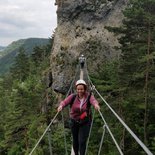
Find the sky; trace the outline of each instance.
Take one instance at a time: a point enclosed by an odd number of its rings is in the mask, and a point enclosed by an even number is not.
[[[57,6],[54,5],[55,1],[56,0],[0,0],[0,46],[6,46],[15,41],[22,39],[34,37],[35,38],[47,38],[51,37],[57,25],[57,17],[56,12]]]

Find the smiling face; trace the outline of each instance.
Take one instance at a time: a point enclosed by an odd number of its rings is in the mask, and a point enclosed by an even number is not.
[[[83,98],[84,94],[85,94],[86,88],[84,85],[80,84],[78,86],[77,84],[76,90],[79,97],[79,98]]]

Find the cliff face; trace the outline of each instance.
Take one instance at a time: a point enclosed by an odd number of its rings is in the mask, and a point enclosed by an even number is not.
[[[90,72],[95,72],[103,62],[119,56],[119,53],[114,51],[114,46],[118,45],[117,38],[111,33],[106,30],[104,26],[119,26],[123,18],[122,10],[124,9],[127,4],[127,0],[115,0],[111,1],[105,0],[56,0],[57,9],[58,25],[56,29],[54,42],[54,46],[52,50],[51,61],[51,65],[53,80],[53,84],[52,86],[54,90],[64,93],[67,90],[72,78],[75,73],[76,63],[78,58],[80,54],[86,55],[88,68]],[[91,67],[89,66],[91,63]]]

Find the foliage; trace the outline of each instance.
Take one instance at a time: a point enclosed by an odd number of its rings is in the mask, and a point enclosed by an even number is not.
[[[117,107],[121,116],[134,131],[145,144],[148,147],[153,151],[155,150],[152,145],[153,139],[150,137],[155,137],[154,131],[153,133],[151,128],[154,128],[152,116],[154,115],[154,81],[155,77],[154,72],[155,68],[154,63],[154,55],[155,45],[154,47],[155,39],[154,35],[155,31],[155,13],[154,11],[155,1],[151,0],[145,0],[141,1],[135,0],[131,0],[128,8],[124,12],[125,19],[124,17],[123,23],[121,27],[107,27],[108,31],[109,30],[119,37],[120,47],[116,47],[122,51],[119,67],[117,71],[118,72],[117,76],[119,80],[117,85],[118,89],[117,96],[110,96],[111,102]],[[134,154],[135,150],[139,153],[144,154],[138,146],[131,138],[128,134],[125,134],[123,139],[124,143],[123,149],[125,152],[125,154]],[[131,150],[128,146],[132,146]],[[113,102],[111,99],[116,99]]]
[[[34,48],[35,57],[39,60],[33,58],[34,55],[28,56],[26,53],[24,48],[19,48],[19,54],[16,56],[15,61],[11,68],[10,73],[0,79],[0,96],[1,94],[0,103],[0,110],[1,114],[0,121],[1,121],[0,128],[0,154],[28,154],[36,142],[36,141],[43,132],[46,126],[47,119],[45,114],[42,108],[46,103],[45,95],[46,87],[44,81],[42,81],[42,74],[49,66],[49,56],[51,51],[51,47],[53,43],[53,37],[50,41],[50,45],[39,47],[40,53]],[[44,151],[40,147],[40,151],[44,153],[48,151]],[[44,55],[40,55],[41,52]],[[47,150],[47,148],[44,149]]]
[[[10,68],[14,62],[14,60],[18,53],[21,48],[23,48],[24,49],[26,54],[29,55],[31,55],[32,52],[34,47],[37,46],[44,46],[48,47],[50,45],[47,45],[49,41],[48,39],[36,38],[30,38],[26,39],[22,39],[14,42],[7,46],[4,50],[0,52],[4,55],[1,55],[0,60],[0,75],[3,75],[7,73],[8,71],[9,73]]]
[[[155,113],[155,107],[154,103],[155,99],[155,92],[154,88],[155,82],[155,68],[154,64],[155,38],[155,0],[131,0],[130,4],[126,10],[124,10],[124,19],[121,27],[107,27],[107,29],[117,35],[119,40],[120,46],[116,48],[122,51],[119,60],[104,60],[103,66],[99,66],[96,74],[91,75],[91,79],[99,92],[103,95],[110,105],[125,122],[153,153],[155,152],[155,127],[154,123]],[[0,79],[0,95],[2,96],[0,99],[0,123],[0,154],[28,154],[32,149],[40,136],[41,136],[50,120],[55,115],[55,109],[51,103],[55,98],[51,90],[47,89],[47,85],[43,81],[42,75],[47,72],[49,65],[49,60],[50,50],[53,42],[53,38],[50,45],[46,46],[36,46],[29,57],[23,49],[20,49],[10,73],[8,73],[5,77]],[[108,107],[103,102],[95,93],[101,106],[101,110],[109,127],[114,135],[124,154],[145,154],[143,150],[112,114]],[[52,140],[52,150],[54,154],[64,154],[64,139],[63,134],[66,133],[67,144],[67,148],[70,152],[71,143],[70,130],[64,128],[60,121],[55,121],[49,133]],[[88,154],[93,155],[98,153],[99,145],[103,131],[103,126],[104,124],[99,114],[96,112],[93,127],[88,148]],[[119,154],[107,130],[106,130],[102,148],[100,154],[115,155]],[[37,155],[49,154],[48,141],[47,134],[41,142],[34,153]],[[92,53],[100,50],[105,45],[101,45],[101,42],[97,40],[93,43],[91,39],[89,49]],[[49,94],[51,95],[52,101],[46,102]],[[91,52],[88,59],[91,60]]]

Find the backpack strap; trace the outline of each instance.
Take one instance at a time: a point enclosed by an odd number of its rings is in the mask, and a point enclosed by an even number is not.
[[[87,103],[87,110],[89,110],[91,105],[90,102],[90,98],[92,94],[91,91],[89,95],[88,94]],[[70,108],[71,108],[73,104],[76,97],[76,94],[73,94],[70,104]]]
[[[90,103],[90,98],[92,94],[91,91],[89,95],[88,94],[87,103],[87,108],[90,108],[91,104]]]
[[[76,94],[73,94],[70,104],[70,108],[71,108],[73,104],[76,97]]]
[[[90,102],[90,98],[92,94],[90,91],[90,95],[89,93],[87,100],[87,105],[86,110],[89,115],[90,113],[90,109],[91,105]]]

